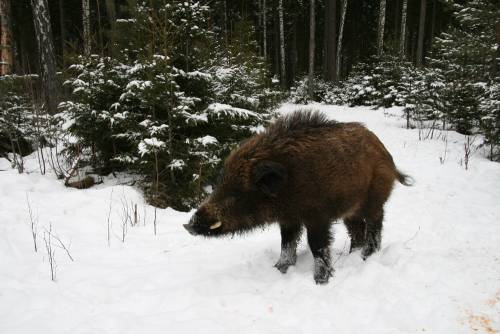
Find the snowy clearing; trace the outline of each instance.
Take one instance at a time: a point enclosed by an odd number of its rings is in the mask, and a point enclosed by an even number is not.
[[[479,151],[474,154],[466,171],[463,165],[464,137],[454,132],[438,132],[439,138],[419,141],[418,129],[406,130],[399,109],[381,110],[315,105],[306,107],[323,110],[330,117],[343,121],[360,121],[377,134],[393,156],[398,167],[416,180],[414,187],[397,185],[387,205],[381,250],[364,262],[358,253],[348,254],[349,241],[343,224],[334,224],[336,239],[332,250],[335,274],[327,286],[316,286],[312,276],[313,259],[304,240],[300,243],[297,264],[284,276],[273,267],[280,254],[280,235],[276,226],[241,237],[210,240],[191,237],[182,226],[191,215],[169,209],[157,211],[157,235],[154,235],[154,209],[145,204],[140,192],[113,179],[88,190],[68,189],[52,175],[39,175],[36,158],[30,157],[26,163],[29,173],[18,175],[3,158],[0,162],[0,333],[194,333],[201,329],[205,333],[402,333],[499,333],[500,326],[500,164],[487,161]],[[56,282],[52,282],[44,237],[49,226],[69,250],[73,262],[53,237],[56,265]],[[122,227],[126,209],[132,217],[137,203],[138,224],[132,227],[128,224],[124,243]],[[27,201],[37,222],[37,254],[34,250]],[[285,113],[301,106],[285,105],[280,110]],[[108,246],[108,214],[111,228],[110,242]]]

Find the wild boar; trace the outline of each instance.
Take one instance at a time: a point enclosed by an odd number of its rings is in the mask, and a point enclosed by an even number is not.
[[[390,154],[375,134],[359,123],[342,123],[329,119],[319,112],[307,111],[298,111],[278,119],[263,132],[244,141],[226,158],[220,179],[213,193],[199,208],[185,227],[190,234],[215,237],[245,232],[275,222],[279,223],[281,234],[281,255],[275,267],[284,274],[296,261],[296,249],[304,226],[307,232],[307,239],[314,258],[314,279],[317,284],[326,284],[333,273],[330,259],[331,225],[335,220],[343,219],[351,239],[350,251],[360,248],[364,259],[380,249],[384,204],[390,196],[395,180],[405,185],[410,185],[412,179],[397,169]]]

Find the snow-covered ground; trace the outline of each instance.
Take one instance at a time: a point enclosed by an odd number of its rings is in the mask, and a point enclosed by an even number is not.
[[[440,133],[440,139],[418,141],[418,130],[406,130],[397,108],[388,111],[318,105],[314,107],[341,121],[362,121],[378,135],[393,155],[399,168],[413,176],[417,183],[410,188],[397,185],[387,206],[381,251],[363,262],[359,253],[348,254],[349,241],[343,224],[335,224],[336,241],[333,246],[335,276],[326,287],[315,285],[312,275],[312,257],[304,240],[300,245],[297,265],[283,275],[272,267],[279,256],[280,237],[276,226],[241,237],[212,240],[192,237],[182,227],[191,214],[170,210],[157,210],[157,235],[154,235],[154,209],[145,204],[138,190],[109,181],[88,190],[68,189],[51,175],[40,175],[34,158],[27,161],[29,173],[19,174],[0,158],[0,333],[237,333],[480,333],[498,333],[500,329],[500,164],[491,162],[476,151],[466,172],[463,165],[464,137],[454,132]],[[51,281],[48,258],[42,235],[51,224],[53,234],[66,244],[74,262],[53,238],[57,271],[56,283]],[[137,204],[139,225],[128,228],[125,241],[121,242],[124,207]],[[38,253],[34,252],[27,201],[38,224]],[[111,224],[110,246],[107,239],[108,213]],[[280,110],[285,113],[299,106],[285,105]]]

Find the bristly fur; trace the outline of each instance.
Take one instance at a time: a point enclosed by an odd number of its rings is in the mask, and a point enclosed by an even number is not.
[[[328,119],[326,115],[318,111],[308,110],[297,110],[292,113],[282,117],[278,118],[275,123],[270,126],[267,130],[272,131],[283,130],[287,132],[294,132],[296,131],[323,128],[328,128],[340,126],[341,123],[334,120]]]

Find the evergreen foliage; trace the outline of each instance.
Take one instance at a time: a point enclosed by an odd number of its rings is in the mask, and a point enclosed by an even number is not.
[[[208,51],[217,49],[217,42],[208,29],[206,15],[208,10],[205,6],[193,5],[180,1],[170,1],[165,4],[153,1],[153,6],[139,4],[132,12],[132,17],[119,23],[123,28],[132,23],[137,34],[117,43],[127,43],[118,59],[94,55],[88,58],[78,57],[70,68],[71,72],[65,84],[72,89],[71,98],[60,104],[60,109],[71,117],[70,130],[77,139],[72,148],[97,172],[104,174],[119,171],[134,172],[144,177],[142,183],[151,202],[159,206],[171,206],[178,209],[187,209],[199,203],[206,195],[215,176],[215,171],[222,159],[237,142],[250,135],[271,116],[270,111],[277,101],[278,94],[270,88],[265,67],[252,45],[243,41],[252,32],[249,26],[241,28],[241,40],[235,38],[227,54]]]
[[[8,157],[8,154],[23,155],[33,152],[32,145],[35,139],[35,131],[33,125],[33,121],[34,113],[32,100],[27,92],[29,87],[36,78],[36,76],[26,76],[9,75],[0,77],[0,156]]]

